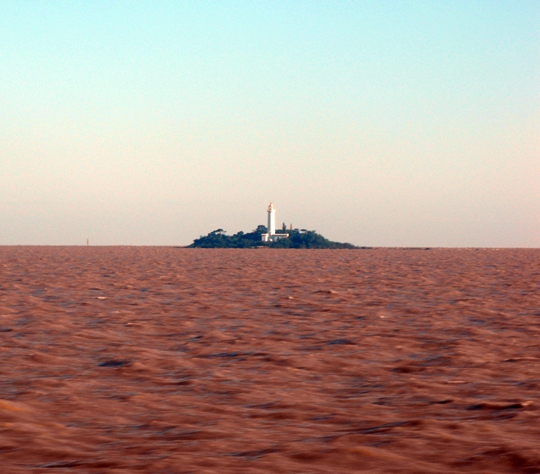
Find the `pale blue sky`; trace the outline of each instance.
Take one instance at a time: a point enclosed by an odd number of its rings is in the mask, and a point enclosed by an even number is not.
[[[276,204],[278,222],[316,230],[331,239],[372,246],[443,246],[540,247],[540,4],[539,0],[477,1],[194,1],[7,1],[0,2],[0,244],[85,244],[87,237],[95,245],[184,245],[216,228],[248,231],[265,222],[268,202]]]

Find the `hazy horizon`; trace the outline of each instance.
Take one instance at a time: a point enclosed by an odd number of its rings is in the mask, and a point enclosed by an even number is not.
[[[271,200],[276,207],[276,224],[315,230],[331,240],[372,247],[540,247],[540,2],[535,0],[511,1],[402,2],[392,1],[329,2],[241,1],[111,1],[6,1],[0,7],[0,152],[2,197],[0,201],[0,245],[85,245],[88,237],[91,245],[185,245],[215,229],[247,232],[266,222],[266,208]]]

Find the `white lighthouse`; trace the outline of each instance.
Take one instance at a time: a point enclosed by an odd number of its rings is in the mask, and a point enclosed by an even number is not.
[[[267,227],[268,233],[261,235],[262,241],[268,242],[269,241],[275,241],[281,238],[285,238],[290,235],[285,233],[276,234],[275,229],[275,214],[276,210],[272,202],[271,202],[267,210],[268,214],[268,225]]]
[[[272,202],[271,202],[268,208],[268,233],[271,235],[275,235],[275,209]]]

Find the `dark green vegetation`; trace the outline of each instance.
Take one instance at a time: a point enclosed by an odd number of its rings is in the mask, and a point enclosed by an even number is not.
[[[274,242],[262,242],[261,235],[267,232],[266,227],[260,224],[255,230],[249,233],[245,233],[241,231],[231,236],[226,235],[224,230],[220,229],[210,232],[207,236],[203,236],[193,242],[188,248],[246,248],[259,247],[282,248],[300,248],[323,249],[350,249],[359,248],[351,244],[332,242],[314,231],[302,230],[296,229],[288,231],[283,230],[282,233],[288,233],[289,237],[280,239]]]

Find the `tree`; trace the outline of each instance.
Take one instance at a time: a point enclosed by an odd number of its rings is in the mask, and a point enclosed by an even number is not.
[[[249,233],[245,233],[241,231],[231,236],[226,236],[224,229],[218,229],[209,233],[208,235],[195,240],[189,247],[194,248],[245,248],[260,247],[309,249],[307,248],[319,249],[358,248],[350,244],[335,242],[329,240],[314,231],[293,229],[289,233],[288,237],[281,238],[277,241],[263,242],[260,236],[268,231],[264,225],[259,225],[255,230]]]

